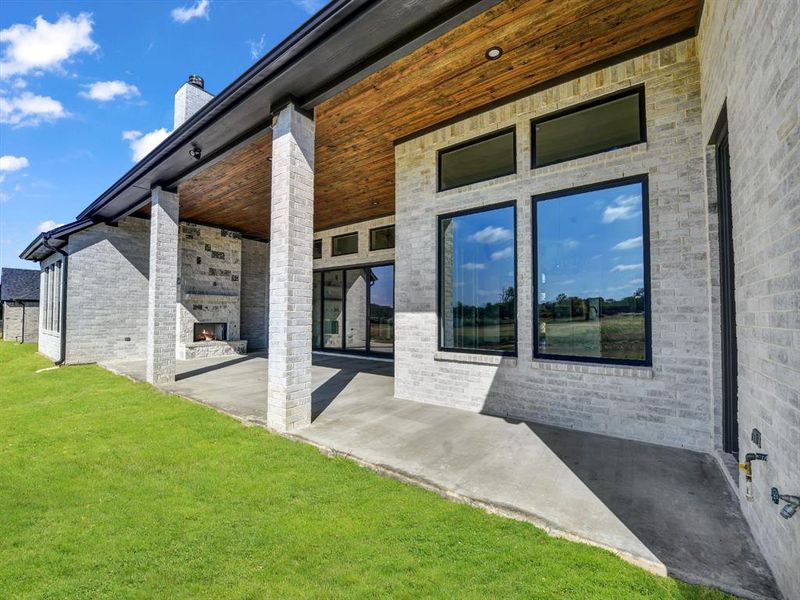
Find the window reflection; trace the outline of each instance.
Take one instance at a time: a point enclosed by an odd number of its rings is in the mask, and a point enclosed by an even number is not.
[[[621,185],[608,185],[591,190],[538,199],[535,204],[537,268],[538,355],[643,363],[647,360],[645,258],[644,205],[646,201],[643,181]]]
[[[516,353],[515,209],[512,204],[502,207],[440,218],[440,346],[445,349],[480,351],[511,354]]]

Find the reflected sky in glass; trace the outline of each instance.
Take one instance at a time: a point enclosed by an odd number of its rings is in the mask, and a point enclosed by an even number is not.
[[[611,188],[584,192],[536,202],[538,277],[539,303],[554,301],[560,293],[569,297],[618,299],[630,296],[638,289],[644,287],[643,250],[642,184],[638,182]]]
[[[502,292],[509,287],[514,287],[514,208],[510,206],[483,212],[453,217],[453,263],[452,267],[454,304],[461,303],[472,306],[482,306],[488,303],[496,303],[502,301]]]
[[[372,282],[370,299],[372,304],[382,306],[394,306],[393,266],[388,266],[374,267],[370,270],[375,278]]]

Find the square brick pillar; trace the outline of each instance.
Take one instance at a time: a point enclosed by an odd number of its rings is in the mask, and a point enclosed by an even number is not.
[[[151,193],[150,243],[146,377],[148,382],[156,384],[175,381],[176,357],[176,345],[178,282],[179,200],[177,193],[166,192],[161,187],[154,187]]]
[[[280,431],[289,431],[311,424],[312,284],[313,207],[314,203],[314,121],[290,102],[277,112],[273,122],[271,209],[269,269],[269,349],[267,426]]]

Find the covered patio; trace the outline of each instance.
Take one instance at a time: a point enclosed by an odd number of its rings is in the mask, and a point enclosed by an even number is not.
[[[314,354],[312,370],[312,424],[288,434],[293,438],[314,445],[330,455],[344,456],[379,472],[492,512],[533,523],[553,534],[600,546],[650,571],[716,587],[747,598],[774,598],[777,594],[772,575],[752,537],[735,496],[714,458],[707,454],[608,437],[393,398],[393,362]],[[178,361],[176,381],[158,386],[162,389],[210,406],[256,427],[267,425],[268,357],[260,352],[244,356]],[[106,363],[104,367],[137,380],[145,380],[146,365],[144,360]]]

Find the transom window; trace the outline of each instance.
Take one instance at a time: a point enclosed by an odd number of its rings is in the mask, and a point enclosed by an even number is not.
[[[532,167],[540,167],[643,142],[646,138],[644,88],[637,88],[588,102],[532,121]]]
[[[370,251],[372,251],[395,248],[395,226],[393,225],[375,228],[370,230]]]
[[[649,261],[647,217],[647,177],[638,177],[534,197],[533,224],[534,237],[535,299],[534,354],[542,358],[644,365],[650,365]]]
[[[439,347],[444,350],[515,355],[517,351],[516,302],[516,224],[515,203],[511,203],[439,217]]]
[[[438,191],[442,191],[516,173],[515,129],[512,127],[477,138],[439,151],[438,158]]]
[[[332,256],[339,256],[359,253],[358,252],[358,232],[337,236],[332,238]]]

